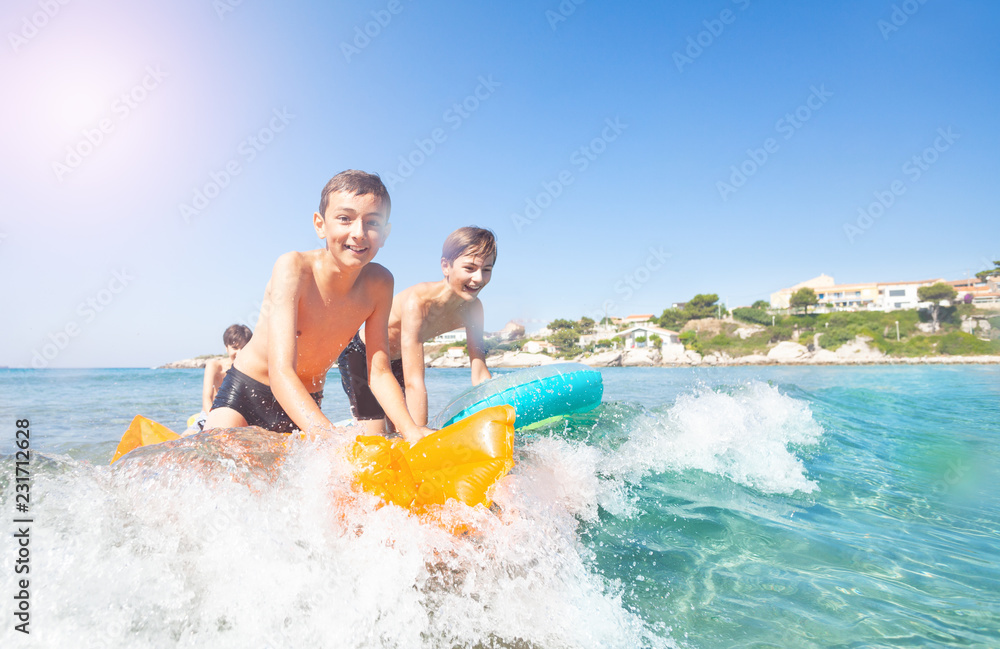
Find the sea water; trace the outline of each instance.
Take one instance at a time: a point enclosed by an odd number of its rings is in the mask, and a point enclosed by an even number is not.
[[[465,521],[464,536],[350,490],[350,469],[335,442],[300,444],[284,460],[277,479],[262,479],[220,456],[216,474],[135,460],[106,465],[131,418],[140,413],[178,430],[198,407],[202,372],[194,370],[0,370],[0,647],[782,647],[999,647],[1000,626],[1000,366],[945,367],[605,368],[603,405],[517,436],[514,469],[493,494],[500,513],[455,506],[443,514]],[[31,425],[30,637],[15,631],[16,574],[15,433],[18,418]],[[468,385],[468,370],[427,370],[431,413]],[[349,416],[340,385],[331,383],[322,408],[333,421]]]

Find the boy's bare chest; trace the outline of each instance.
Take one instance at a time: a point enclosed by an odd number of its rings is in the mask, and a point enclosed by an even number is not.
[[[353,291],[345,295],[326,295],[314,288],[305,292],[299,302],[296,323],[296,334],[299,363],[331,365],[367,317],[371,309],[369,300]]]

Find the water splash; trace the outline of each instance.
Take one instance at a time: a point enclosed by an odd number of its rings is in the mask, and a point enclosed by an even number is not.
[[[819,486],[807,478],[804,465],[795,453],[795,448],[817,444],[822,432],[806,403],[782,394],[776,387],[757,381],[752,381],[728,390],[714,390],[701,386],[692,393],[679,396],[673,406],[638,423],[628,440],[608,456],[602,468],[607,474],[635,482],[645,474],[695,469],[725,477],[737,483],[768,493],[814,492]]]
[[[350,489],[350,469],[337,445],[300,444],[275,465],[264,458],[261,471],[240,472],[238,463],[192,447],[194,440],[143,454],[110,468],[65,458],[38,472],[33,491],[44,496],[37,504],[33,571],[37,573],[33,639],[41,646],[117,647],[124,646],[230,646],[429,647],[452,646],[571,647],[672,647],[622,604],[622,586],[594,571],[590,552],[577,538],[577,518],[595,515],[592,497],[567,498],[540,486],[531,470],[510,476],[494,495],[502,513],[454,504],[438,513],[445,526],[420,519],[394,506],[380,507],[374,497]],[[459,520],[470,532],[456,537],[446,527]]]

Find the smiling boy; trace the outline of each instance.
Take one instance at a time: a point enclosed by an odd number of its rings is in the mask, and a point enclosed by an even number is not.
[[[476,227],[463,227],[450,234],[444,243],[441,261],[443,280],[417,284],[402,291],[393,298],[388,327],[388,350],[393,374],[400,385],[405,386],[405,400],[411,416],[418,425],[425,426],[428,418],[427,393],[424,381],[424,362],[423,343],[443,333],[462,327],[466,329],[473,386],[492,377],[485,363],[485,351],[483,342],[484,310],[478,295],[490,280],[497,253],[495,237],[491,231]],[[380,406],[381,401],[374,392],[375,383],[370,388],[364,360],[370,339],[359,332],[338,359],[343,387],[351,402],[352,414],[374,434],[383,432],[385,415],[395,423],[391,414]]]
[[[362,323],[369,344],[365,361],[371,377],[371,388],[388,417],[407,441],[414,442],[429,431],[416,425],[407,410],[401,390],[390,369],[387,325],[392,304],[393,276],[380,264],[370,263],[389,235],[390,198],[379,176],[349,169],[333,177],[322,191],[319,211],[313,214],[313,224],[318,237],[325,240],[325,247],[314,251],[285,253],[277,260],[266,289],[256,332],[234,361],[219,390],[204,428],[257,426],[277,432],[303,431],[309,434],[327,434],[335,428],[319,408],[327,372]]]

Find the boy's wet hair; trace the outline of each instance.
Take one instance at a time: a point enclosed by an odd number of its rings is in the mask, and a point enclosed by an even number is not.
[[[495,262],[497,252],[496,239],[492,231],[474,226],[467,226],[458,229],[451,233],[445,240],[442,251],[442,257],[452,264],[459,257],[465,254],[470,254],[476,257],[481,257],[486,260],[492,257]]]
[[[241,324],[233,324],[226,329],[223,336],[224,345],[242,349],[248,343],[252,336],[252,332],[249,327]]]
[[[330,194],[341,191],[352,193],[356,196],[361,195],[372,194],[385,204],[387,215],[391,207],[391,203],[388,191],[378,175],[352,169],[341,172],[330,179],[322,191],[319,209],[319,214],[324,217]]]

